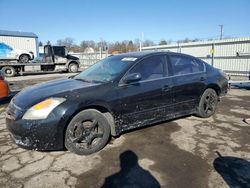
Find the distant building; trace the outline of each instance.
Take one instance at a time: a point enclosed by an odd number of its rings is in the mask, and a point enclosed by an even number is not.
[[[89,47],[87,47],[86,49],[85,47],[84,53],[94,53],[95,52],[93,48]]]
[[[143,46],[142,51],[169,51],[182,53],[192,55],[201,59],[212,65],[217,68],[221,69],[231,75],[235,75],[244,76],[250,77],[250,37],[243,37],[241,38],[235,38],[219,40],[203,41],[184,43],[180,43],[164,45],[160,45],[144,47]]]
[[[38,37],[36,34],[29,32],[10,31],[4,30],[0,30],[0,42],[4,43],[10,46],[15,49],[18,49],[25,50],[33,52],[35,58],[36,57],[37,57],[39,53],[38,50]]]

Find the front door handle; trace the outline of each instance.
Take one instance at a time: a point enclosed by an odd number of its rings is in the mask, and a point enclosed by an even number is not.
[[[169,85],[165,85],[164,87],[163,85],[162,91],[165,91],[163,92],[169,91],[171,87]]]
[[[200,77],[200,81],[205,81],[207,79],[204,77]]]

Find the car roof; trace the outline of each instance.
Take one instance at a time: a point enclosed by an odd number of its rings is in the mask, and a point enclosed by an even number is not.
[[[174,55],[184,55],[188,56],[190,55],[179,53],[167,51],[144,51],[142,52],[133,52],[118,54],[114,56],[118,56],[122,58],[129,57],[134,57],[139,59],[140,58],[153,55],[159,55],[163,54]]]

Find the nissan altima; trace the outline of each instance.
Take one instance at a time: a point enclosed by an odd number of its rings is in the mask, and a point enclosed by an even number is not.
[[[168,52],[134,52],[110,56],[98,62],[76,76],[47,82],[26,88],[14,97],[10,103],[6,111],[6,123],[8,128],[15,143],[23,148],[41,150],[58,150],[66,148],[70,151],[80,155],[87,155],[101,150],[107,143],[111,136],[116,137],[125,131],[188,115],[196,115],[202,118],[207,118],[211,116],[215,113],[217,105],[221,97],[227,93],[228,84],[226,76],[222,71],[214,68],[205,62],[192,56],[178,53]]]

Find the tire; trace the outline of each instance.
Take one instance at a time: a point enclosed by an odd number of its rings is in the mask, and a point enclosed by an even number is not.
[[[30,59],[29,55],[25,54],[21,54],[23,55],[20,55],[19,60],[20,63],[28,63]]]
[[[111,132],[109,123],[106,117],[100,112],[94,109],[87,109],[89,110],[84,110],[75,115],[71,121],[70,122],[66,130],[65,137],[65,147],[70,151],[76,154],[81,155],[88,155],[96,152],[102,149],[107,143],[109,139],[110,135]]]
[[[218,102],[218,96],[215,90],[210,88],[209,88],[205,90],[200,100],[198,108],[197,113],[198,116],[203,118],[207,118],[211,116],[215,113]]]
[[[16,71],[14,67],[8,66],[6,66],[1,69],[3,73],[6,77],[14,77],[16,75]]]
[[[76,63],[72,63],[70,64],[69,64],[68,68],[68,72],[73,73],[77,73],[78,71],[78,65]]]

